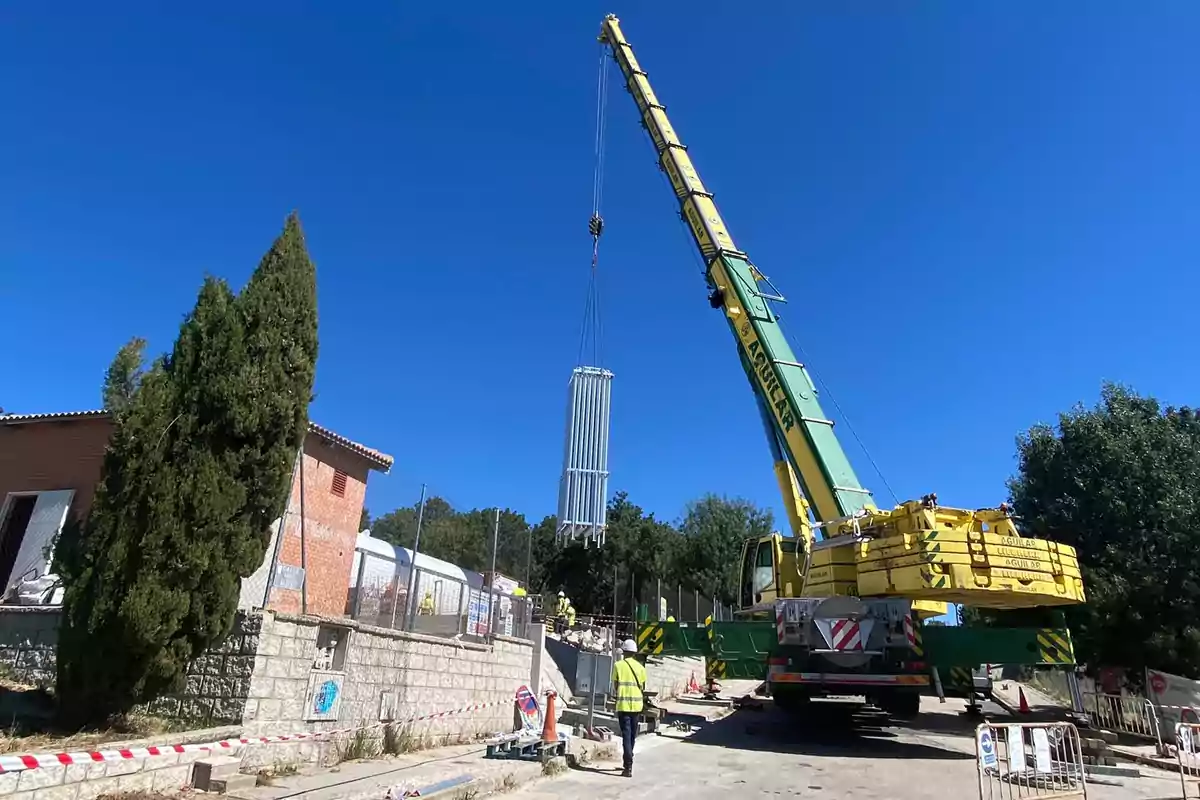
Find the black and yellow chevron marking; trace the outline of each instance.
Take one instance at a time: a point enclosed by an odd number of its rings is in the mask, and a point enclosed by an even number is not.
[[[915,623],[913,628],[914,634],[914,640],[912,648],[915,658],[923,658],[925,653],[923,643],[923,635],[921,626]]]
[[[949,580],[948,575],[934,573],[932,570],[922,569],[920,573],[922,577],[930,588],[939,589],[947,587]]]
[[[973,677],[970,669],[963,667],[951,667],[949,671],[949,681],[951,686],[962,688],[971,688],[973,685]]]
[[[1070,641],[1069,632],[1064,629],[1039,629],[1037,633],[1037,641],[1040,658],[1040,663],[1069,665],[1075,663],[1072,645]]]
[[[727,667],[726,662],[715,659],[709,659],[706,663],[706,679],[716,679],[720,680],[726,678]]]
[[[642,627],[638,632],[637,637],[638,653],[645,655],[656,655],[661,654],[664,648],[664,632],[662,626],[652,624]]]

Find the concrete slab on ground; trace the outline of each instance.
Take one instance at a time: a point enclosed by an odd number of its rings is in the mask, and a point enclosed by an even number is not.
[[[680,738],[654,737],[639,738],[633,778],[625,780],[614,768],[579,768],[552,779],[540,780],[511,794],[512,800],[607,800],[618,795],[626,800],[728,800],[732,797],[782,796],[824,797],[833,800],[941,800],[979,796],[973,734],[976,721],[964,714],[966,702],[952,699],[941,705],[934,697],[922,702],[922,716],[905,726],[877,726],[829,706],[807,720],[786,714],[768,702],[756,710],[738,711]],[[1178,796],[1178,777],[1150,770],[1151,777],[1119,779],[1108,784],[1088,783],[1089,800],[1145,800]],[[1006,716],[994,706],[984,711]]]
[[[242,800],[283,800],[303,794],[305,800],[381,800],[390,788],[397,787],[402,791],[422,790],[465,776],[469,776],[469,782],[454,785],[456,791],[469,785],[482,795],[494,790],[508,791],[543,777],[541,762],[502,758],[485,758],[486,748],[482,743],[431,749],[418,753],[343,763],[330,768],[305,768],[299,774],[272,778],[270,784],[246,789],[230,794]],[[610,757],[614,751],[619,759],[619,741],[615,752],[611,745],[573,739],[569,748],[574,752],[600,752]]]

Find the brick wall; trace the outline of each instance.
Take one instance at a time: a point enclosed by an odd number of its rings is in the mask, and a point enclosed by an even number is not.
[[[0,504],[9,492],[48,491],[70,489],[75,491],[70,513],[82,518],[90,508],[101,471],[104,454],[111,429],[111,422],[105,417],[33,422],[32,423],[0,425]]]
[[[279,563],[305,568],[306,613],[323,616],[340,616],[345,613],[351,566],[366,489],[368,465],[364,459],[311,433],[306,439],[303,463],[304,497],[304,559],[301,553],[301,513],[299,497],[301,475],[296,474]],[[275,587],[268,608],[287,613],[298,613],[302,610],[301,591]],[[333,492],[335,471],[345,474],[345,487],[341,497]]]

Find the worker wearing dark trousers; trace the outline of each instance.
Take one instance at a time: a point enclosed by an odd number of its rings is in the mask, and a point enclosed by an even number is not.
[[[612,678],[617,717],[622,736],[623,758],[623,777],[632,777],[632,770],[635,744],[640,718],[643,710],[646,675],[645,667],[636,659],[637,647],[633,640],[625,640],[622,645],[623,658],[614,664]]]

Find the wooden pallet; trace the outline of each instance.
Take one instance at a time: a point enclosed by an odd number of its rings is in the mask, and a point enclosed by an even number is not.
[[[544,742],[539,739],[522,739],[516,734],[493,738],[487,742],[487,758],[509,758],[527,760],[538,760],[545,761],[556,756],[565,755],[565,742],[561,740],[553,742]]]

